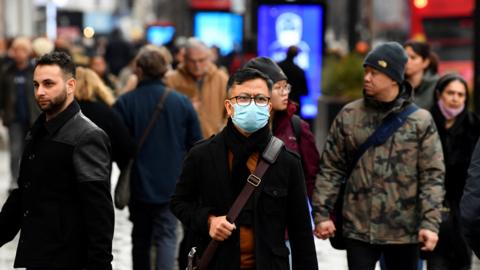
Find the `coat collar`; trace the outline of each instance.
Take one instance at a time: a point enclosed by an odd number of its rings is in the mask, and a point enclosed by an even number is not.
[[[159,84],[163,86],[164,86],[164,84],[161,79],[145,79],[147,80],[142,80],[138,83],[137,88],[140,88],[146,86],[155,85]]]
[[[399,87],[399,94],[395,100],[389,103],[381,102],[375,100],[364,95],[364,101],[366,106],[378,111],[382,112],[386,116],[391,113],[395,113],[400,111],[408,105],[413,102],[413,90],[411,85],[405,80]]]
[[[34,125],[38,127],[38,125],[43,125],[48,134],[51,135],[55,134],[63,125],[77,113],[80,111],[80,107],[78,103],[74,100],[74,101],[70,103],[66,109],[60,113],[55,117],[49,121],[47,123],[45,113],[42,113],[38,119],[36,124]]]

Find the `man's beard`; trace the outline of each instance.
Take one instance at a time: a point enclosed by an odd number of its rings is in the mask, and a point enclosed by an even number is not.
[[[61,111],[67,101],[67,89],[65,88],[60,95],[53,98],[51,100],[47,105],[41,106],[37,99],[37,103],[41,110],[47,114],[48,115],[54,115]]]

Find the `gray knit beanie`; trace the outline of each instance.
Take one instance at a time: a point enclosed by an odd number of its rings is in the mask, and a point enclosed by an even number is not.
[[[257,57],[252,59],[245,64],[243,68],[252,68],[257,70],[265,74],[275,83],[282,80],[287,80],[286,76],[280,67],[273,61],[269,58],[265,57]]]
[[[403,47],[399,43],[395,42],[387,42],[376,47],[366,55],[363,66],[368,66],[372,67],[381,72],[385,74],[400,84],[404,81],[404,74],[405,66],[408,60],[408,57]]]

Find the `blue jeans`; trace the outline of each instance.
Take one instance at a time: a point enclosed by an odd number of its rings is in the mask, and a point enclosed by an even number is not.
[[[155,269],[160,270],[173,270],[176,257],[176,233],[177,219],[169,209],[168,203],[162,204],[150,204],[134,201],[129,205],[130,215],[130,219],[133,223],[132,236],[132,250],[133,270],[140,270],[151,269],[151,251],[152,247],[156,248],[155,257],[156,255],[156,265]]]

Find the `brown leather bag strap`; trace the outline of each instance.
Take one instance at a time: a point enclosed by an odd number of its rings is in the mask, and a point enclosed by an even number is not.
[[[257,187],[261,184],[263,175],[269,167],[269,166],[275,162],[284,144],[281,140],[274,136],[273,135],[262,155],[262,157],[253,174],[250,174],[246,183],[227,214],[227,220],[231,223],[235,222],[242,209]],[[218,247],[221,242],[212,239],[203,254],[199,261],[198,268],[200,270],[206,270]]]
[[[136,157],[142,147],[155,123],[158,117],[164,106],[165,101],[167,97],[172,90],[169,88],[165,88],[165,89],[160,98],[156,106],[156,108],[150,119],[149,123],[145,129],[139,141],[134,158]]]

